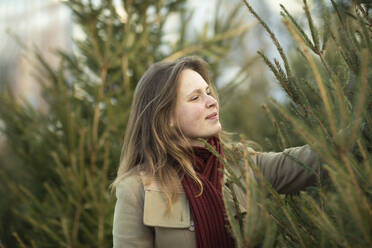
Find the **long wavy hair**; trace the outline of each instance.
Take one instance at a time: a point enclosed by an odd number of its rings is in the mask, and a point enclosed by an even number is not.
[[[177,194],[176,190],[181,186],[179,175],[183,173],[188,174],[200,187],[202,194],[203,186],[192,167],[192,147],[189,138],[187,138],[179,127],[177,122],[172,124],[170,117],[174,115],[180,74],[184,69],[191,69],[199,73],[210,87],[212,96],[217,99],[217,95],[211,82],[207,63],[199,57],[194,56],[182,58],[173,62],[160,62],[156,63],[149,68],[142,77],[136,87],[133,100],[129,119],[124,139],[117,176],[112,185],[114,189],[126,175],[137,169],[158,180],[160,184],[161,189],[165,194],[168,200],[168,207],[167,211],[171,209],[174,202],[177,198]]]

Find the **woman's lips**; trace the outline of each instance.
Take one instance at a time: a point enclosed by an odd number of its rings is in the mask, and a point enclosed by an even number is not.
[[[215,112],[211,114],[206,117],[206,119],[211,120],[219,119],[218,118],[218,114],[219,113]]]

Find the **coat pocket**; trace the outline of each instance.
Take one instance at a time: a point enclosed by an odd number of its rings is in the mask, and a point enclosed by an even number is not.
[[[191,223],[190,222],[190,210],[188,202],[185,193],[180,194],[178,200],[173,204],[172,211],[166,215],[165,211],[167,207],[167,200],[163,192],[150,190],[145,190],[144,208],[144,212],[143,221],[145,225],[150,226],[158,227],[177,228],[189,228]]]

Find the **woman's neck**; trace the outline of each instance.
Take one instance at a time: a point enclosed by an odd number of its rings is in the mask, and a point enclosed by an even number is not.
[[[194,139],[193,138],[190,142],[192,146],[194,146],[205,147],[204,143],[199,140]]]
[[[192,146],[196,146],[206,148],[206,145],[199,139],[191,139],[190,142]]]

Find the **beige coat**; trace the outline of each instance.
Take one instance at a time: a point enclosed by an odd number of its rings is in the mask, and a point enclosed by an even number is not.
[[[182,188],[178,190],[180,195],[179,200],[175,203],[171,214],[167,216],[163,215],[166,207],[167,201],[164,195],[160,190],[159,183],[154,180],[148,187],[143,185],[144,176],[139,173],[133,173],[121,181],[116,190],[116,194],[117,200],[115,208],[113,231],[113,242],[114,248],[132,248],[136,247],[145,248],[155,247],[160,248],[192,248],[196,247],[194,228],[188,201]],[[300,147],[291,148],[279,153],[259,153],[252,155],[252,159],[261,170],[264,176],[279,193],[288,193],[295,192],[315,183],[315,176],[308,170],[289,157],[294,157],[305,165],[316,170],[319,165],[318,158],[308,145]]]

